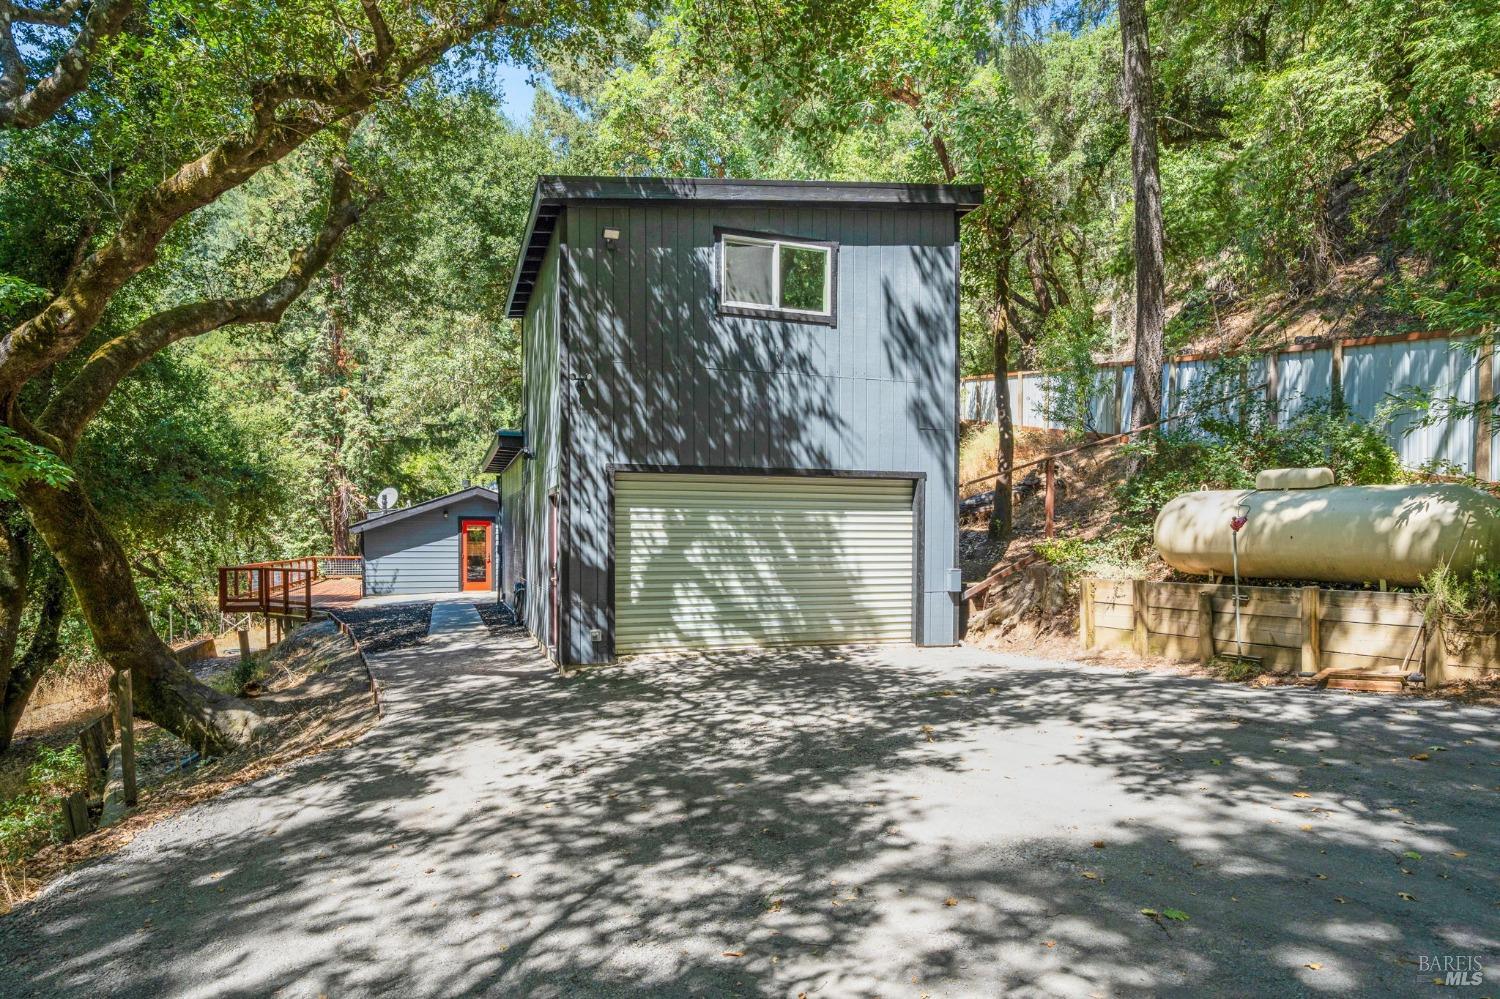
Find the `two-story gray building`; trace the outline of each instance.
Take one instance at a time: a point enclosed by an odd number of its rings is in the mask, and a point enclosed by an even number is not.
[[[539,179],[509,302],[509,316],[523,319],[523,429],[498,432],[483,469],[500,475],[501,596],[509,597],[518,578],[526,580],[523,620],[556,661],[567,665],[606,662],[617,656],[689,648],[889,642],[947,645],[959,640],[956,511],[959,219],[982,200],[980,188],[873,183],[548,177]]]

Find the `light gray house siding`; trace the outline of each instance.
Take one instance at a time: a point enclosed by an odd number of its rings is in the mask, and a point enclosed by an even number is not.
[[[559,488],[561,451],[561,398],[559,390],[560,243],[563,231],[561,224],[545,254],[523,323],[523,401],[525,441],[535,457],[513,460],[501,477],[501,599],[510,602],[518,577],[527,580],[525,607],[521,608],[526,627],[545,645],[550,634],[550,605],[548,599],[547,537],[550,496]]]
[[[958,253],[956,215],[952,207],[849,208],[592,201],[568,205],[561,265],[567,289],[562,298],[561,378],[528,368],[527,385],[562,385],[563,661],[581,664],[611,659],[611,469],[622,465],[909,474],[916,481],[919,549],[914,638],[927,645],[957,642],[958,601],[949,588],[949,570],[956,566],[957,334]],[[718,315],[715,304],[716,227],[837,242],[836,326]],[[606,226],[622,231],[618,245],[608,249],[601,235]],[[549,445],[558,435],[529,436],[527,440]]]
[[[397,519],[383,526],[378,518],[365,527],[361,536],[364,559],[364,591],[366,595],[444,593],[461,590],[460,524],[463,519],[485,519],[493,522],[496,516],[496,499],[472,497],[456,500],[445,508],[426,511]]]

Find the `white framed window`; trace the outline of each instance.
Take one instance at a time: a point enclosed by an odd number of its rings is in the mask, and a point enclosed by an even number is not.
[[[836,244],[720,230],[718,261],[719,310],[724,314],[787,318],[831,324],[835,310],[835,266]]]

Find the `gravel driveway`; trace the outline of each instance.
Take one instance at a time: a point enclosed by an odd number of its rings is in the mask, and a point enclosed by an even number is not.
[[[427,643],[372,656],[386,690],[387,718],[358,744],[235,791],[145,833],[117,855],[74,874],[0,924],[0,994],[185,996],[724,995],[1413,995],[1435,990],[1424,956],[1474,957],[1500,974],[1500,739],[1493,710],[1366,695],[1241,687],[1154,673],[1128,673],[957,649],[747,654],[596,670],[566,681],[540,670],[528,644],[510,633],[486,652]],[[1491,995],[1491,985],[1440,994]]]

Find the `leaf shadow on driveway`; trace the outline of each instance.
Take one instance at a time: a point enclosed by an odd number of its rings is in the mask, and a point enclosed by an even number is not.
[[[487,663],[421,646],[378,656],[389,717],[360,743],[233,792],[145,833],[119,854],[83,869],[0,923],[0,993],[160,995],[868,995],[1059,995],[1180,992],[1413,994],[1431,980],[1414,962],[1431,953],[1500,957],[1500,799],[1494,712],[1427,702],[1227,685],[1160,674],[1135,674],[960,650],[823,650],[730,654],[596,669],[567,680],[528,671],[535,656],[518,637],[511,656]],[[1141,915],[1139,909],[1183,909],[1186,923]]]

